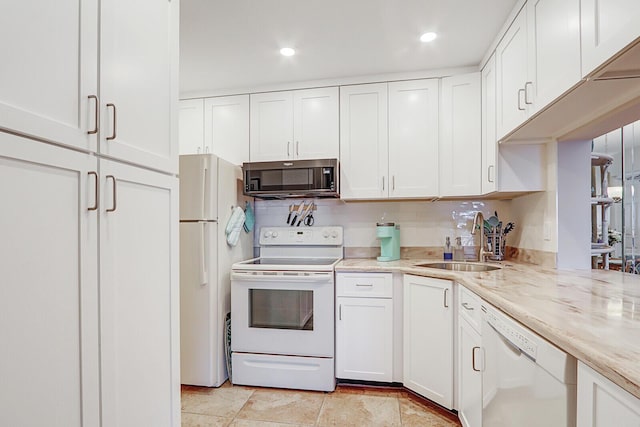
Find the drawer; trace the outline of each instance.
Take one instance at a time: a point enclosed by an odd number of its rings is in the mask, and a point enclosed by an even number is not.
[[[481,323],[481,298],[461,285],[458,284],[458,315],[467,320],[476,332],[480,333]]]
[[[336,273],[336,297],[357,297],[388,298],[392,298],[392,273]]]

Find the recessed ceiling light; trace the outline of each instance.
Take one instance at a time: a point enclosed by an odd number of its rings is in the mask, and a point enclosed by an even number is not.
[[[295,49],[289,47],[285,47],[281,49],[280,48],[280,53],[284,56],[292,56],[296,54]]]
[[[428,32],[421,35],[420,40],[422,42],[430,42],[436,39],[437,38],[437,34],[433,32]]]

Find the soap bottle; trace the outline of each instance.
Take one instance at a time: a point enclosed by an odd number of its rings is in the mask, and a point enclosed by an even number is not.
[[[450,239],[447,235],[444,248],[444,260],[452,260],[453,256],[452,252],[452,248],[450,243]]]
[[[456,237],[456,244],[453,249],[453,260],[456,261],[464,261],[465,259],[464,253],[464,249],[461,243],[461,237]]]

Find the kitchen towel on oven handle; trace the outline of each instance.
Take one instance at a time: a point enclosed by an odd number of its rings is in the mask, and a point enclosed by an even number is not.
[[[240,235],[240,233],[243,228],[244,223],[245,219],[245,214],[242,208],[238,207],[235,207],[232,214],[227,223],[225,230],[226,238],[228,245],[235,246],[238,242]]]

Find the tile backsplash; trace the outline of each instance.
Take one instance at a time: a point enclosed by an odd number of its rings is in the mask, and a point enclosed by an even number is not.
[[[344,228],[345,248],[376,248],[380,245],[376,237],[376,224],[384,218],[384,222],[395,222],[401,226],[401,247],[440,247],[444,244],[446,235],[450,237],[453,245],[457,236],[461,237],[463,246],[471,246],[477,243],[477,237],[470,234],[474,213],[480,209],[487,219],[496,211],[504,222],[510,221],[510,202],[495,200],[471,201],[434,201],[347,202],[340,200],[316,199],[317,209],[314,214],[315,225],[342,225]],[[257,230],[265,226],[287,226],[286,222],[290,204],[300,204],[301,199],[292,200],[256,200],[255,206]],[[256,232],[256,247],[258,235]]]

